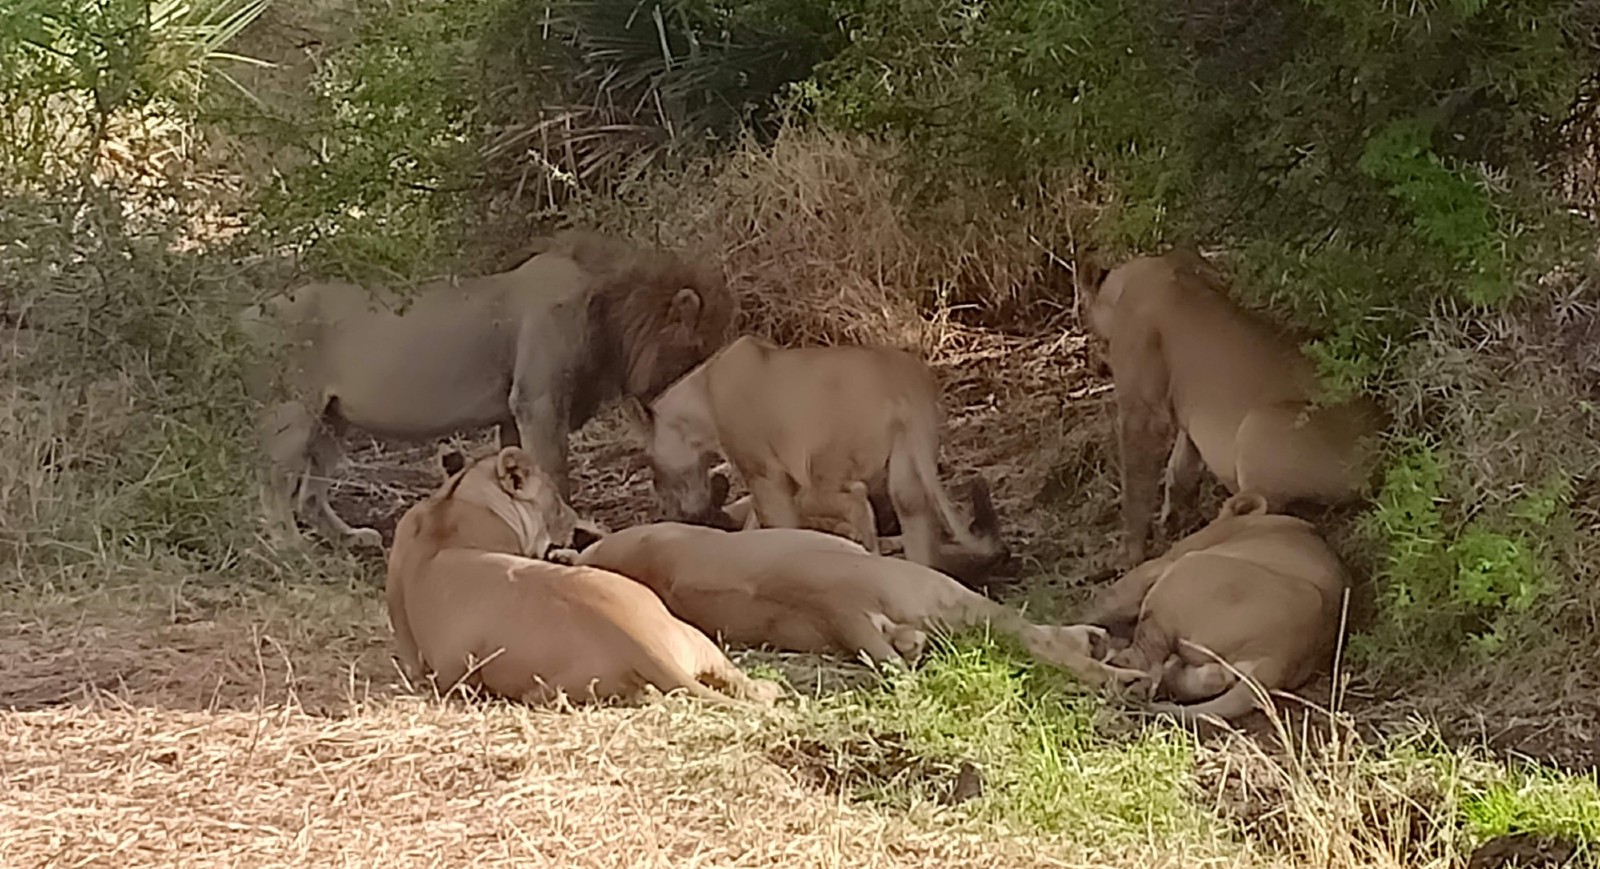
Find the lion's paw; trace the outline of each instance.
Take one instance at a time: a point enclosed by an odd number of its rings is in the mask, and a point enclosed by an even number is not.
[[[553,547],[545,552],[545,560],[555,564],[570,566],[575,565],[580,554],[578,550],[570,548],[557,548]]]

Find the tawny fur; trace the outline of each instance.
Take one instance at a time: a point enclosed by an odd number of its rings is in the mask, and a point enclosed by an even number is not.
[[[835,493],[850,493],[855,482],[864,482],[873,501],[886,497],[902,531],[906,558],[976,584],[1009,556],[990,508],[983,517],[994,522],[988,527],[966,522],[955,510],[938,478],[937,459],[942,418],[936,383],[925,363],[911,354],[885,347],[828,347],[783,349],[749,335],[734,341],[667,390],[642,412],[658,497],[668,518],[688,521],[714,508],[709,482],[711,467],[720,453],[738,470],[750,491],[759,526],[766,528],[800,528],[802,492],[837,501]],[[858,512],[846,507],[847,521],[859,522]]]
[[[674,614],[710,633],[720,634],[727,642],[802,652],[863,654],[876,661],[916,658],[934,628],[953,630],[980,624],[1017,636],[1034,656],[1069,670],[1091,684],[1141,681],[1143,672],[1111,668],[1097,659],[1105,646],[1104,631],[1087,626],[1041,627],[940,573],[908,561],[870,554],[861,546],[831,534],[805,529],[764,529],[729,531],[679,523],[659,523],[623,529],[596,542],[579,554],[577,563],[600,566],[631,577],[657,593]]]
[[[433,282],[410,294],[343,283],[313,283],[245,311],[242,324],[264,344],[282,341],[283,353],[257,367],[251,382],[264,402],[273,390],[268,366],[281,366],[292,400],[268,405],[262,425],[269,472],[262,498],[272,532],[285,539],[294,537],[296,514],[308,519],[329,537],[368,546],[380,545],[376,529],[350,527],[328,504],[328,481],[341,457],[340,438],[348,425],[391,439],[420,440],[497,424],[503,445],[520,444],[551,474],[564,498],[570,496],[567,437],[609,400],[624,395],[648,401],[726,342],[735,307],[719,269],[668,253],[642,250],[602,236],[570,233],[542,243],[532,257],[510,271],[451,282]]]
[[[1083,285],[1090,331],[1105,340],[1116,391],[1121,465],[1125,563],[1136,564],[1145,560],[1163,459],[1167,459],[1165,495],[1161,509],[1161,524],[1196,505],[1201,462],[1233,493],[1248,490],[1264,495],[1275,512],[1295,500],[1334,504],[1360,498],[1372,473],[1373,437],[1386,424],[1376,404],[1364,397],[1313,408],[1318,389],[1314,364],[1272,326],[1228,300],[1216,273],[1199,253],[1179,249],[1158,257],[1138,257],[1103,275],[1101,284],[1091,274]]]
[[[837,490],[820,490],[809,485],[798,492],[795,499],[798,527],[833,534],[859,544],[870,553],[881,554],[876,516],[866,483],[856,480]],[[745,495],[724,508],[734,527],[746,529],[760,528],[759,518],[755,511],[752,496]]]
[[[1111,664],[1150,673],[1150,683],[1176,702],[1155,707],[1189,721],[1208,714],[1225,720],[1242,716],[1256,708],[1255,694],[1248,683],[1240,681],[1233,669],[1253,678],[1266,690],[1294,691],[1329,660],[1337,638],[1343,594],[1349,581],[1342,563],[1309,522],[1290,516],[1268,514],[1265,498],[1247,491],[1229,499],[1212,523],[1175,543],[1165,555],[1139,565],[1102,593],[1086,622],[1114,630],[1134,624],[1133,645],[1111,657]]]
[[[430,674],[441,693],[461,682],[504,697],[542,703],[562,694],[574,701],[634,696],[647,685],[713,700],[730,699],[709,684],[738,697],[769,701],[776,695],[776,685],[749,679],[700,631],[672,616],[653,592],[623,576],[593,567],[564,566],[534,559],[553,545],[570,545],[572,517],[551,482],[519,447],[506,447],[467,466],[402,517],[389,558],[386,591],[389,614],[403,665],[416,677]],[[550,535],[552,521],[565,531],[566,541]]]

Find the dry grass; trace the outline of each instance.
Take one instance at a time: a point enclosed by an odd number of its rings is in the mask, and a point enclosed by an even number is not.
[[[809,789],[751,751],[738,734],[760,722],[721,717],[679,701],[630,710],[551,713],[496,706],[460,709],[423,700],[380,703],[346,719],[330,720],[287,708],[209,714],[138,708],[53,710],[0,717],[1,841],[9,865],[225,866],[334,865],[362,866],[537,865],[572,867],[851,866],[1064,866],[1034,843],[920,827],[912,821],[853,808]]]
[[[1073,302],[1064,269],[1071,230],[1093,212],[1078,186],[1068,180],[1044,185],[1029,203],[952,202],[931,219],[914,223],[901,203],[894,148],[860,138],[789,127],[768,148],[746,142],[729,158],[639,187],[628,201],[591,203],[587,219],[670,246],[706,242],[721,251],[733,286],[741,293],[743,328],[786,344],[882,343],[919,350],[937,360],[951,344],[961,344],[957,321],[1010,322],[1054,316]]]
[[[771,747],[805,719],[797,708],[734,714],[675,698],[625,707],[541,710],[511,704],[442,702],[410,696],[387,665],[389,639],[375,589],[352,586],[298,587],[229,596],[167,577],[152,577],[139,588],[7,599],[0,608],[19,629],[1,644],[0,707],[29,707],[0,714],[0,840],[8,865],[284,865],[823,866],[1254,866],[1213,842],[1158,842],[1113,854],[1095,854],[1070,840],[1041,841],[976,823],[962,811],[929,804],[903,812],[856,805],[771,760]]]

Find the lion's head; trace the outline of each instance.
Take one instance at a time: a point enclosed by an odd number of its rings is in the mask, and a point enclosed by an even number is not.
[[[509,527],[518,539],[518,554],[532,558],[542,558],[553,548],[571,548],[579,519],[574,510],[560,498],[553,481],[521,447],[511,446],[473,458],[452,450],[439,455],[441,466],[449,478],[433,496],[437,501],[454,500],[469,503],[489,510]]]
[[[671,252],[638,248],[623,241],[591,233],[569,232],[555,238],[551,247],[562,250],[596,279],[589,312],[594,335],[615,353],[624,394],[647,403],[728,342],[737,310],[736,298],[728,287],[720,264],[715,258],[681,256]]]

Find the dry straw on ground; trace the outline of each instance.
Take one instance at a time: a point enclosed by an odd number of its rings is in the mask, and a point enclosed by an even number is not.
[[[429,701],[396,700],[335,721],[284,708],[210,714],[135,708],[68,708],[0,716],[0,849],[8,866],[369,866],[736,867],[1013,867],[1230,865],[1133,854],[1060,856],[1077,849],[1009,838],[928,817],[895,816],[849,805],[805,786],[749,749],[737,732],[760,726],[759,717],[726,718],[675,699],[631,709],[559,713],[494,705],[462,709]]]

